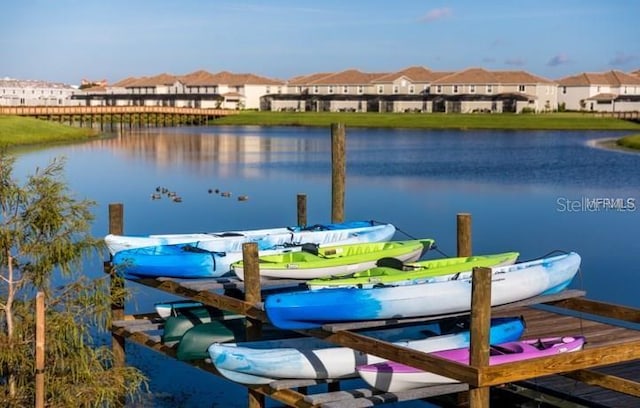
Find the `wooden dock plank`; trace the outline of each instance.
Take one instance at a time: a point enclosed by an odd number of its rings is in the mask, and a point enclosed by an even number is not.
[[[364,395],[356,398],[335,400],[321,403],[319,407],[326,408],[352,408],[371,407],[377,405],[395,402],[401,402],[427,398],[468,391],[469,387],[465,384],[448,384],[444,385],[420,388],[401,392],[389,393],[373,393],[369,396]]]

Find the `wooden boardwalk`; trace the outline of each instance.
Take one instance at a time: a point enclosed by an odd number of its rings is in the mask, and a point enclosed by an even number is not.
[[[492,316],[524,316],[526,323],[525,338],[565,335],[584,335],[588,342],[584,351],[575,353],[559,362],[528,364],[510,367],[507,371],[487,366],[487,376],[480,375],[478,382],[493,386],[504,384],[517,385],[517,395],[544,395],[548,402],[551,395],[563,401],[578,400],[586,406],[615,407],[640,406],[640,330],[595,318],[593,314],[625,320],[637,326],[640,322],[640,311],[628,308],[594,302],[584,298],[585,292],[570,290],[557,295],[540,297],[492,308]],[[434,402],[446,405],[441,395],[463,395],[469,386],[464,384],[430,387],[398,393],[385,393],[359,385],[354,388],[344,387],[350,382],[284,380],[265,385],[248,387],[252,391],[293,407],[364,407],[387,403],[429,398],[435,398]],[[246,291],[245,282],[231,278],[187,280],[163,278],[137,280],[140,284],[199,301],[208,305],[239,313],[261,322],[268,321],[260,303],[250,303],[238,298]],[[395,346],[359,335],[357,330],[365,328],[388,327],[401,323],[418,323],[435,319],[433,317],[383,321],[333,324],[326,325],[320,330],[302,331],[307,335],[323,338],[330,342],[383,356],[394,355],[403,360],[421,357],[425,353],[394,350]],[[175,348],[161,343],[159,334],[163,323],[153,314],[130,316],[113,324],[113,333],[173,357],[177,356]],[[264,281],[261,286],[262,297],[272,291],[301,284],[301,281]],[[210,362],[204,360],[188,362],[216,375],[216,369]],[[307,395],[305,391],[307,387],[327,382],[327,391]]]
[[[34,116],[32,117],[45,116],[70,116],[93,115],[114,115],[153,114],[176,115],[191,115],[213,117],[218,117],[238,114],[239,112],[234,110],[218,109],[157,106],[12,106],[6,107],[0,107],[0,115]]]
[[[225,116],[238,114],[240,111],[219,109],[157,106],[15,106],[9,107],[0,107],[0,115],[6,115],[23,116],[56,121],[73,125],[93,127],[96,123],[102,131],[106,128],[116,129],[117,125],[122,129],[126,125],[130,128],[152,126],[156,127],[165,126],[188,125],[205,125],[208,121]]]

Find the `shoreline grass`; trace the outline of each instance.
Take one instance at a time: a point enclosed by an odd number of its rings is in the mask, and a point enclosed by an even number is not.
[[[232,115],[211,121],[209,125],[282,126],[328,126],[332,123],[342,122],[348,127],[397,128],[438,129],[492,129],[535,130],[640,130],[640,123],[582,113],[513,114],[470,114],[432,113],[428,114],[416,113],[378,113],[314,112],[270,112],[244,111],[237,115]]]
[[[435,129],[454,129],[465,130],[469,129],[538,130],[625,130],[640,131],[640,123],[579,113],[517,114],[457,114],[383,113],[309,112],[301,113],[244,111],[239,114],[220,118],[209,122],[213,126],[294,126],[327,127],[334,123],[343,123],[348,127],[378,128]],[[0,146],[9,147],[47,145],[88,140],[100,136],[99,132],[93,129],[75,127],[54,122],[24,117],[0,115]],[[640,135],[631,135],[620,139],[616,144],[621,148],[640,149]]]
[[[20,146],[39,145],[44,145],[85,140],[98,136],[98,133],[94,129],[74,127],[54,122],[25,117],[0,115],[0,146],[6,148],[11,148]]]

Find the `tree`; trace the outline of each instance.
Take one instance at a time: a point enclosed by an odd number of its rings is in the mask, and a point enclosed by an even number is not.
[[[100,342],[110,324],[110,309],[111,299],[108,276],[92,280],[81,274],[82,261],[88,257],[101,253],[103,242],[92,237],[89,232],[93,218],[91,210],[95,203],[88,200],[75,200],[62,179],[65,159],[54,159],[46,168],[38,169],[21,185],[13,178],[14,158],[1,150],[0,158],[0,337],[0,406],[14,407],[33,406],[35,362],[35,292],[41,290],[46,296],[46,346],[45,377],[46,405],[53,407],[71,406],[78,407],[101,406],[119,401],[123,395],[135,396],[146,382],[145,377],[135,368],[114,366],[111,352],[108,346]]]

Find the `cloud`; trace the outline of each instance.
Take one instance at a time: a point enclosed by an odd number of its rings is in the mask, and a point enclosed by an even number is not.
[[[613,58],[609,61],[609,65],[614,66],[623,66],[633,62],[637,60],[639,58],[635,55],[628,55],[622,52],[618,52],[614,58]]]
[[[526,60],[525,60],[521,58],[509,58],[504,61],[504,62],[506,65],[517,66],[522,66],[526,64]]]
[[[561,53],[554,56],[547,62],[547,66],[549,66],[553,67],[563,65],[569,63],[570,61],[569,57],[564,53]]]
[[[452,9],[445,7],[441,8],[431,9],[428,13],[419,20],[426,23],[438,20],[452,16]]]

